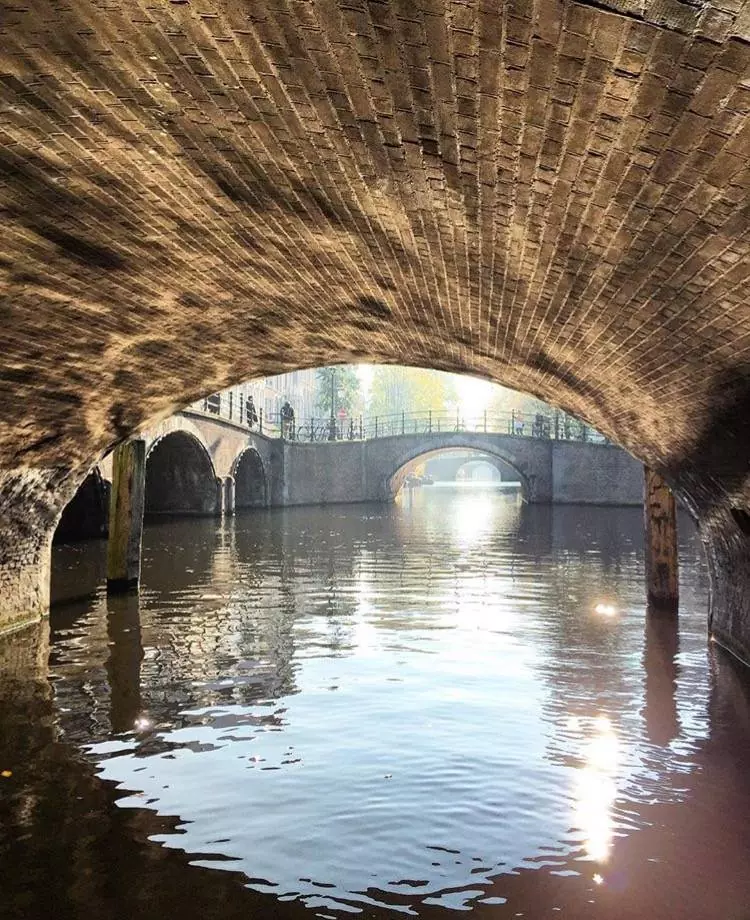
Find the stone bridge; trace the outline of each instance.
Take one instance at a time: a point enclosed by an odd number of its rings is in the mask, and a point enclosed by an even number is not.
[[[144,433],[147,462],[146,493],[146,513],[196,513],[203,514],[232,513],[235,508],[262,507],[275,502],[281,468],[282,446],[279,441],[250,431],[244,426],[197,412],[185,411],[170,418]]]
[[[641,464],[621,449],[610,445],[563,441],[510,435],[475,432],[435,432],[391,436],[360,442],[285,445],[284,503],[296,504],[311,501],[329,502],[358,500],[375,501],[389,500],[395,495],[414,466],[444,450],[467,450],[489,455],[511,466],[519,476],[525,499],[530,502],[629,505],[641,504],[643,500],[643,472]]]
[[[246,426],[197,411],[185,410],[142,432],[146,458],[145,513],[218,515],[245,508],[262,507],[283,502],[283,476],[284,442],[249,430]],[[62,529],[62,536],[93,536],[106,529],[106,505],[96,494],[106,494],[112,479],[112,458],[110,454],[91,472],[64,513],[58,532]],[[83,528],[75,531],[76,519]]]
[[[0,621],[5,628],[42,616],[47,608],[51,538],[62,511],[88,473],[112,448],[205,395],[250,378],[339,362],[397,363],[469,373],[530,393],[588,422],[668,481],[699,522],[711,574],[711,633],[745,660],[750,659],[750,23],[747,2],[660,0],[518,0],[512,3],[398,2],[122,2],[26,0],[4,4],[0,18],[0,208],[3,218],[0,295]]]
[[[410,470],[426,459],[456,449],[480,453],[512,467],[521,482],[524,499],[530,502],[631,505],[643,503],[643,474],[641,464],[619,448],[607,445],[478,432],[439,432],[388,436],[360,441],[301,443],[264,436],[232,421],[195,411],[184,411],[141,434],[146,446],[145,514],[183,514],[210,515],[231,514],[238,510],[276,505],[376,501],[389,501],[397,494]],[[112,477],[111,456],[91,472],[63,514],[57,535],[63,539],[99,536],[107,531],[108,502],[106,498]]]
[[[478,464],[489,463],[504,481],[519,480],[517,472],[505,462],[491,455],[481,455],[474,452],[467,452],[457,451],[444,453],[436,457],[428,458],[425,467],[425,472],[437,481],[449,482],[457,479],[459,471],[463,469],[470,475],[473,468]]]

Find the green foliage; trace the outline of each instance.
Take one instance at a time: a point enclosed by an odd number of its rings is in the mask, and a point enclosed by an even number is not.
[[[406,412],[445,411],[456,406],[457,396],[453,375],[437,371],[397,366],[379,366],[374,372],[367,410],[368,417],[385,416]]]
[[[360,380],[354,367],[347,365],[341,365],[334,367],[324,367],[316,370],[316,383],[317,387],[316,400],[317,411],[324,417],[329,416],[331,411],[331,397],[333,392],[334,400],[334,413],[337,414],[342,407],[349,417],[357,415],[362,411],[362,400]]]

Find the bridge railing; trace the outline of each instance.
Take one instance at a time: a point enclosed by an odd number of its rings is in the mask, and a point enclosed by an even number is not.
[[[360,415],[334,418],[313,418],[284,426],[279,420],[271,420],[280,434],[289,439],[308,442],[351,440],[367,440],[405,435],[443,434],[461,432],[502,434],[543,439],[569,440],[596,443],[606,443],[606,439],[593,428],[562,413],[542,414],[518,413],[514,411],[468,415],[459,412],[426,410],[368,417]]]
[[[502,434],[524,437],[598,443],[609,443],[606,438],[590,426],[562,412],[542,413],[523,413],[514,410],[467,415],[458,410],[428,410],[372,416],[315,417],[301,420],[283,418],[280,412],[264,414],[262,409],[256,411],[257,416],[250,425],[245,409],[215,395],[196,404],[193,408],[208,415],[227,419],[269,437],[306,442],[341,441],[356,441],[415,434],[443,434],[461,432]]]

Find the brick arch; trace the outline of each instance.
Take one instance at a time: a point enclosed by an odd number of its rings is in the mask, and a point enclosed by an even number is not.
[[[511,465],[505,463],[501,458],[495,455],[477,451],[477,457],[470,457],[457,466],[456,473],[466,466],[475,466],[481,464],[492,466],[501,476],[503,469]],[[512,466],[510,468],[517,472]]]
[[[513,469],[517,474],[521,483],[522,493],[525,500],[533,499],[536,474],[531,464],[521,460],[511,451],[496,447],[479,447],[460,444],[458,438],[456,444],[449,447],[439,447],[435,448],[415,447],[408,451],[407,459],[400,458],[398,468],[390,474],[386,471],[387,487],[390,495],[396,495],[403,485],[406,477],[418,462],[437,456],[447,450],[464,449],[478,455],[485,455],[491,464],[492,459],[501,460]]]
[[[268,479],[263,461],[258,450],[254,447],[246,447],[233,462],[231,474],[234,484],[234,503],[236,509],[264,507],[268,504]]]
[[[220,491],[211,456],[204,444],[192,433],[180,429],[159,435],[149,445],[146,457],[145,514],[175,514],[214,515],[220,513]]]
[[[188,68],[156,44],[134,69],[131,50],[152,42],[135,18],[110,29],[105,8],[86,0],[57,5],[31,0],[9,10],[2,46],[15,71],[0,87],[4,112],[0,206],[6,219],[0,286],[4,307],[0,414],[0,580],[4,622],[46,605],[37,573],[48,565],[50,531],[63,504],[97,459],[115,444],[203,395],[247,378],[339,361],[372,360],[470,372],[531,393],[580,417],[668,477],[699,519],[709,549],[717,634],[750,659],[750,573],[750,538],[740,524],[750,508],[750,266],[747,114],[750,49],[747,17],[718,2],[648,4],[635,15],[616,0],[454,6],[440,0],[404,19],[397,3],[258,6],[265,25],[252,40],[251,66],[234,43],[213,42],[210,67]],[[225,2],[160,4],[160,29],[179,35],[182,58],[204,61],[207,18],[219,35],[232,33],[233,19]],[[52,28],[57,39],[45,52],[42,82],[27,51]],[[184,101],[200,99],[201,119],[190,119]],[[154,118],[153,92],[158,92],[161,117]]]
[[[199,444],[208,457],[213,467],[215,466],[211,449],[203,433],[198,425],[185,415],[180,414],[169,417],[148,428],[145,435],[147,457],[158,443],[170,434],[181,433],[188,435]]]
[[[80,540],[101,538],[107,535],[108,529],[110,483],[105,480],[98,468],[94,467],[85,478],[70,501],[65,505],[54,533],[54,542],[71,542]]]

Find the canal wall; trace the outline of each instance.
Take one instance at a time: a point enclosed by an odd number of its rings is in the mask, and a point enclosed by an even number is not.
[[[585,504],[623,506],[642,505],[643,501],[644,478],[643,465],[624,450],[615,446],[574,442],[557,441],[552,443],[552,502],[563,504]]]
[[[286,442],[283,451],[283,471],[280,478],[283,484],[276,503],[284,505],[294,505],[380,501],[386,498],[368,469],[368,442],[353,441],[349,442],[323,442],[311,444]]]

